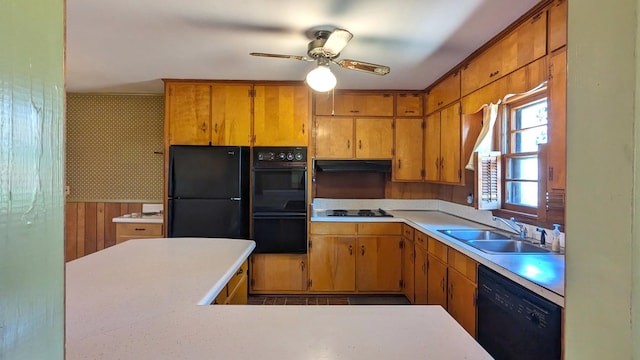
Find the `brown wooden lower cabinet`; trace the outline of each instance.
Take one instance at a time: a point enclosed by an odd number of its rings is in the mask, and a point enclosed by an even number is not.
[[[415,299],[414,304],[421,305],[425,305],[428,303],[427,264],[427,250],[418,243],[416,241],[415,248]]]
[[[402,273],[403,271],[403,292],[412,305],[415,301],[415,261],[416,259],[413,236],[413,229],[409,227],[411,229],[408,236],[404,228],[409,226],[403,224],[403,239],[404,243],[402,256],[403,256],[402,262],[403,266]]]
[[[440,305],[445,309],[447,309],[447,265],[434,256],[429,253],[428,258],[427,285],[427,303],[431,305]]]
[[[456,321],[470,334],[474,337],[476,336],[476,306],[475,302],[476,296],[476,283],[454,269],[450,267],[448,273],[448,301],[447,310]]]
[[[159,223],[116,223],[116,244],[118,244],[132,239],[153,238],[159,238],[163,237],[163,224]]]
[[[357,292],[374,293],[402,293],[402,249],[401,224],[397,223],[312,223],[309,247],[309,292],[324,292],[347,293]]]
[[[255,254],[251,255],[250,286],[251,293],[297,293],[306,291],[307,287],[307,254]]]
[[[248,298],[248,263],[246,260],[220,292],[213,302],[213,304],[247,304]]]

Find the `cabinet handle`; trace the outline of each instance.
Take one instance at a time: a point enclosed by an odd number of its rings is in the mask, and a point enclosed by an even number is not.
[[[353,255],[353,246],[351,245],[349,245],[349,255]]]
[[[439,106],[443,104],[442,103],[444,102],[440,101],[436,104]]]
[[[361,255],[364,256],[365,254],[365,247],[363,244],[361,247]]]
[[[358,140],[358,145],[359,149],[362,149],[362,141],[360,140]]]
[[[401,159],[398,159],[398,169],[402,168],[401,167]]]
[[[214,126],[214,132],[217,133],[218,133],[218,126],[217,122]]]
[[[440,167],[439,162],[440,158],[436,158],[435,163],[435,167],[436,169]]]
[[[454,291],[453,293],[454,288],[453,284],[450,284],[449,289],[449,295],[450,299],[453,299]]]
[[[206,123],[203,122],[201,128],[202,131],[205,132],[206,132]]]
[[[305,262],[303,261],[301,261],[300,264],[301,271],[304,271],[305,267]]]
[[[302,124],[302,134],[305,134],[305,126],[306,125]]]
[[[143,228],[135,228],[135,231],[144,231],[147,229]]]
[[[441,157],[440,160],[440,168],[443,169],[444,167],[444,158]]]
[[[235,275],[239,275],[243,273],[243,269],[241,267],[236,273]]]
[[[359,113],[359,110],[350,110],[351,113]]]
[[[411,113],[412,114],[416,112],[413,110],[405,110],[405,113]]]
[[[441,284],[440,286],[443,292],[445,291],[444,276],[441,280]]]
[[[347,148],[350,149],[350,140],[348,140],[347,143]]]

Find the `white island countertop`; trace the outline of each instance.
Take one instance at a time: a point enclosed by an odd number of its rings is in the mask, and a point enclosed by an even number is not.
[[[439,306],[340,306],[197,305],[210,302],[255,246],[253,241],[225,239],[199,239],[178,238],[129,241],[67,263],[66,268],[66,359],[360,359],[491,359],[478,343]]]

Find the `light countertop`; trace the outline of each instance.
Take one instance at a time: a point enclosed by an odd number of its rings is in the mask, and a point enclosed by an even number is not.
[[[163,223],[163,214],[155,215],[143,215],[136,217],[132,217],[131,214],[127,214],[127,215],[116,217],[111,220],[115,223]]]
[[[332,217],[324,216],[324,211],[314,211],[310,221],[353,222],[366,222],[370,221],[385,222],[404,222],[455,249],[530,290],[559,305],[564,307],[564,255],[556,254],[489,254],[454,239],[436,230],[443,229],[492,229],[492,227],[484,224],[472,221],[437,210],[439,206],[435,205],[429,210],[393,210],[381,207],[395,217]]]
[[[72,261],[66,264],[66,359],[339,359],[491,359],[478,343],[439,306],[329,306],[197,305],[209,303],[254,248],[255,242],[246,240],[175,238],[171,239],[147,239],[123,243]]]

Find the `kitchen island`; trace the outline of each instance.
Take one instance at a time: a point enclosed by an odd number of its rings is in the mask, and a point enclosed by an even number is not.
[[[255,247],[255,242],[247,240],[186,238],[129,241],[67,263],[66,274],[66,359],[351,359],[385,359],[389,358],[414,359],[490,359],[489,355],[440,306],[274,306],[224,305],[208,306]]]

